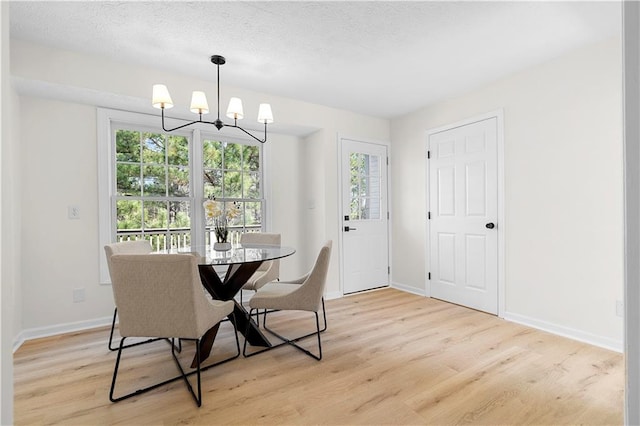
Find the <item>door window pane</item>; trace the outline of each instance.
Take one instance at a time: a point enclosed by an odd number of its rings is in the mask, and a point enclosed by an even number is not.
[[[380,220],[381,192],[381,161],[380,157],[361,153],[351,153],[350,156],[350,220]]]

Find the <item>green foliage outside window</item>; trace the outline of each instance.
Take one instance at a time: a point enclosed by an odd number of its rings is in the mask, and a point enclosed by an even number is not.
[[[190,147],[189,139],[183,136],[126,129],[118,129],[115,133],[116,215],[118,235],[133,239],[144,238],[152,241],[155,248],[167,248],[182,244],[190,244],[192,194],[190,190],[191,168],[189,151]],[[262,224],[260,150],[258,146],[210,140],[204,140],[202,145],[203,163],[203,177],[202,184],[205,197],[237,202],[241,213],[228,224],[239,233],[246,227],[259,228]],[[201,202],[194,202],[195,208],[200,208]],[[174,242],[178,238],[183,239],[180,243]]]
[[[178,136],[136,131],[123,129],[116,132],[116,200],[117,230],[159,231],[180,228],[190,228],[189,202],[162,200],[152,200],[152,198],[176,198],[189,197],[189,146],[188,139],[182,136]]]

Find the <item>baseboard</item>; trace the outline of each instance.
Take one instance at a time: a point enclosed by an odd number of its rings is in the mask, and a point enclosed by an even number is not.
[[[333,291],[335,292],[330,292],[325,294],[324,297],[325,300],[329,300],[342,298],[343,296],[343,294],[342,293],[338,291]]]
[[[426,297],[426,293],[424,289],[419,289],[415,287],[402,284],[396,282],[392,282],[391,287],[398,290],[413,294]]]
[[[104,326],[110,326],[112,322],[113,318],[112,316],[95,319],[61,324],[50,326],[33,328],[24,330],[18,334],[14,340],[13,349],[14,354],[25,341],[40,338],[62,334],[86,330]]]
[[[594,334],[540,320],[523,315],[506,312],[503,317],[506,320],[544,331],[557,335],[617,352],[624,353],[623,342]]]

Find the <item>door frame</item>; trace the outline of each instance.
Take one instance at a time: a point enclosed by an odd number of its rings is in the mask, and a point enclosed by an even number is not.
[[[339,237],[339,290],[342,297],[345,295],[344,290],[344,253],[342,219],[344,216],[342,174],[342,140],[349,140],[375,145],[380,145],[386,147],[388,161],[387,168],[387,180],[386,184],[387,188],[387,211],[389,215],[387,222],[387,235],[388,239],[387,248],[387,261],[390,268],[390,272],[388,278],[388,286],[391,286],[392,281],[393,266],[391,262],[392,239],[390,222],[392,217],[391,208],[391,165],[392,165],[390,149],[391,145],[390,141],[376,140],[366,138],[352,137],[338,133],[336,142],[337,146],[336,152],[338,169],[337,194],[339,216],[338,214],[337,230]]]
[[[504,112],[502,108],[493,111],[427,130],[425,134],[425,149],[424,153],[425,163],[425,183],[426,205],[425,216],[430,210],[430,166],[428,156],[430,136],[434,134],[493,118],[496,118],[497,134],[497,182],[498,188],[497,225],[498,251],[497,255],[498,299],[498,317],[504,317],[505,311],[505,233],[504,174]],[[425,295],[431,298],[431,283],[429,277],[431,266],[430,242],[431,234],[431,224],[429,218],[425,217],[426,223],[425,254]]]

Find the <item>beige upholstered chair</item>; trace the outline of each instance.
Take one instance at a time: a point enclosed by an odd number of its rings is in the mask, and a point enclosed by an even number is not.
[[[201,369],[200,338],[234,311],[234,301],[209,300],[205,295],[198,271],[198,257],[190,254],[162,254],[136,255],[116,254],[111,257],[112,283],[120,320],[120,332],[122,336],[115,365],[109,400],[115,402],[136,395],[173,381],[183,379],[199,407],[202,400],[201,396],[200,373],[209,368],[237,357],[240,353],[239,340],[235,329],[237,355]],[[183,341],[194,340],[196,348],[196,372],[185,373],[175,353],[175,346],[171,345],[172,355],[180,372],[179,376],[114,399],[114,392],[118,370],[125,338],[141,336],[173,339],[178,338]],[[187,377],[197,373],[197,396],[190,384]]]
[[[134,241],[126,241],[105,245],[104,249],[106,254],[107,263],[109,270],[110,276],[112,276],[111,269],[111,256],[115,254],[148,254],[152,252],[152,247],[149,241],[143,240],[136,240]],[[108,348],[112,351],[117,350],[117,347],[112,347],[112,343],[118,309],[116,304],[114,311],[111,330],[108,344]],[[135,345],[149,342],[149,340],[136,343],[127,346],[133,346]]]
[[[279,260],[263,262],[256,271],[249,279],[240,291],[240,301],[242,304],[243,296],[243,290],[247,290],[256,291],[267,283],[279,280]],[[270,233],[243,233],[240,237],[240,244],[271,245],[281,246],[281,235]],[[256,321],[259,326],[259,317],[256,313]]]
[[[249,290],[256,291],[263,286],[268,283],[279,279],[279,260],[264,261],[243,287],[242,290]],[[281,246],[281,234],[263,233],[245,233],[240,236],[240,243],[243,244],[270,245]]]
[[[297,280],[286,282],[271,282],[259,289],[249,302],[251,315],[254,310],[265,309],[282,310],[298,310],[314,312],[316,321],[316,331],[309,334],[291,339],[282,336],[269,328],[264,323],[264,328],[282,341],[282,343],[259,351],[248,354],[246,350],[247,344],[245,340],[243,352],[245,356],[251,356],[286,344],[290,344],[310,356],[318,360],[322,359],[321,334],[318,312],[323,304],[323,296],[331,253],[332,241],[327,241],[321,249],[314,266],[311,272]],[[296,344],[300,340],[317,334],[318,346],[318,356]],[[325,317],[325,329],[326,327],[326,315]]]

